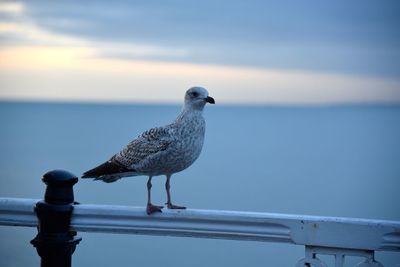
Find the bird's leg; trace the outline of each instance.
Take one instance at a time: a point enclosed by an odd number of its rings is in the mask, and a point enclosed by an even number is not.
[[[151,201],[151,190],[152,186],[151,179],[152,181],[152,176],[149,176],[149,178],[147,184],[148,198],[147,202],[147,206],[146,211],[148,215],[149,215],[155,212],[161,212],[162,206],[157,206],[152,204]]]
[[[170,189],[170,181],[171,175],[167,175],[166,177],[167,177],[166,181],[165,186],[167,193],[167,202],[166,204],[169,209],[185,209],[187,208],[183,206],[179,206],[172,204],[171,200]]]

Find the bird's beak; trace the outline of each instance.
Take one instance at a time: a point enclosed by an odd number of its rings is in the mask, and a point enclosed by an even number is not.
[[[205,97],[205,101],[211,104],[215,104],[215,100],[211,97],[209,96],[208,95],[206,99]]]

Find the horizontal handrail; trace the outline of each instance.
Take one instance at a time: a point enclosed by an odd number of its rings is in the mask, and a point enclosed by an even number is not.
[[[400,221],[395,221],[362,219],[269,213],[186,209],[188,210],[171,210],[165,209],[162,213],[147,215],[144,207],[135,207],[108,205],[94,205],[80,204],[74,206],[71,224],[72,230],[79,232],[90,232],[113,233],[157,235],[243,240],[264,241],[296,244],[301,245],[366,250],[383,250],[400,251]],[[6,225],[36,227],[38,223],[34,208],[39,199],[0,198],[0,225]]]

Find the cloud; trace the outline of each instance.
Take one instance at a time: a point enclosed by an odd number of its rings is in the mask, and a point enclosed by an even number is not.
[[[28,44],[31,45],[51,45],[55,46],[64,45],[72,45],[70,46],[83,45],[87,44],[89,43],[81,39],[75,38],[71,36],[53,33],[47,32],[36,26],[32,24],[24,23],[4,23],[0,22],[0,38],[2,41],[3,47],[6,43],[8,45],[6,46],[15,45],[19,46]]]
[[[268,44],[273,43],[317,43],[323,44],[342,43],[346,44],[357,43],[373,44],[385,39],[387,46],[392,41],[399,41],[399,37],[391,34],[396,32],[396,25],[400,20],[396,14],[400,4],[388,1],[383,4],[372,1],[337,1],[330,3],[320,3],[320,1],[309,1],[308,5],[301,4],[290,1],[281,1],[274,3],[267,1],[227,1],[204,1],[115,1],[111,4],[107,1],[88,1],[84,7],[80,3],[69,1],[45,1],[25,2],[27,12],[40,26],[60,32],[82,35],[91,38],[112,38],[117,41],[131,41],[162,42],[168,44],[178,44],[183,43],[187,45],[209,41],[226,44],[231,41]],[[361,10],[359,4],[364,4]]]
[[[2,2],[4,3],[0,3],[0,13],[18,14],[20,14],[23,12],[24,8],[23,4],[19,2]]]
[[[19,47],[0,51],[0,58],[5,59],[0,62],[0,80],[4,85],[0,91],[0,99],[53,100],[124,102],[181,102],[182,92],[193,85],[203,85],[222,103],[269,104],[317,104],[358,103],[400,103],[400,81],[374,78],[358,78],[345,75],[314,73],[316,72],[271,70],[256,68],[228,67],[182,63],[138,61],[132,61],[104,58],[96,58],[92,56],[93,52],[90,48],[52,47]]]
[[[23,1],[25,14],[34,25],[53,34],[64,35],[88,41],[99,48],[106,45],[107,49],[100,49],[99,56],[133,59],[164,60],[175,62],[210,64],[305,70],[366,75],[396,77],[400,76],[400,36],[399,32],[400,18],[397,14],[400,10],[400,4],[395,1],[378,2],[374,1],[338,1],[327,3],[308,0],[307,4],[289,1],[272,2],[268,1],[206,1],[115,1],[111,4],[107,1],[89,1],[84,4],[72,1]],[[163,52],[172,52],[167,55]]]

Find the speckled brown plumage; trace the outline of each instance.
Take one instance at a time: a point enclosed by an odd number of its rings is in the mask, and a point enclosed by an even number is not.
[[[208,92],[204,88],[198,87],[193,87],[186,92],[184,106],[182,111],[174,122],[163,127],[157,127],[146,131],[140,135],[134,140],[104,163],[84,173],[82,178],[93,178],[107,182],[113,182],[123,177],[132,176],[145,175],[149,176],[148,187],[149,193],[148,206],[151,205],[150,200],[151,176],[166,175],[167,179],[166,185],[168,197],[168,208],[183,208],[171,204],[169,190],[169,180],[172,174],[183,170],[190,166],[199,156],[203,146],[205,131],[205,123],[202,113],[204,107],[207,102],[214,104],[214,99],[208,96]],[[151,206],[148,212],[160,211],[160,206]]]

